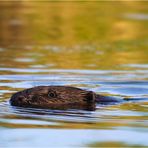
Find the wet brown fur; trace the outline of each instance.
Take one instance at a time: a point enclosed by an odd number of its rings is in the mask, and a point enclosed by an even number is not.
[[[10,100],[10,104],[13,106],[27,107],[34,108],[38,108],[57,109],[77,109],[90,110],[95,110],[95,93],[91,91],[81,90],[83,89],[67,86],[37,86],[39,87],[30,88],[13,94]]]

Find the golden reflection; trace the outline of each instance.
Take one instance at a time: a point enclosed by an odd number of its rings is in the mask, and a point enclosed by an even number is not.
[[[85,3],[79,2],[60,2],[56,3],[52,2],[27,2],[22,1],[18,2],[0,2],[1,14],[0,25],[1,29],[0,42],[1,45],[15,45],[15,46],[24,44],[28,45],[33,44],[44,44],[67,45],[71,45],[83,43],[95,43],[106,42],[114,40],[126,40],[138,38],[138,34],[141,34],[141,29],[145,23],[143,22],[137,22],[124,18],[124,14],[127,12],[130,7],[130,13],[132,10],[134,14],[134,11],[141,6],[141,7],[145,4],[142,2],[137,4],[136,2],[132,2],[133,5],[131,7],[131,2],[83,2]],[[103,11],[107,9],[109,11]],[[129,3],[129,8],[127,7]]]
[[[147,10],[143,2],[134,2],[130,3],[121,1],[121,2],[69,2],[29,2],[21,1],[19,2],[1,2],[0,5],[1,10],[0,29],[0,47],[5,50],[0,51],[1,56],[0,63],[4,63],[4,66],[9,67],[15,67],[24,68],[36,65],[47,65],[54,64],[52,68],[73,69],[118,69],[119,64],[142,63],[147,63],[147,58],[146,35],[147,31],[146,27],[147,21],[141,21],[130,20],[123,15],[127,13],[130,7],[130,13],[134,13],[137,8],[141,7],[141,11],[145,12]],[[58,51],[53,51],[53,46],[60,49]],[[18,61],[22,58],[28,59],[28,61],[22,60]],[[27,56],[28,52],[33,56]],[[47,46],[52,47],[45,50]],[[75,47],[79,47],[78,51]],[[85,46],[88,50],[84,49]],[[101,54],[96,54],[100,52]]]
[[[97,142],[90,144],[87,145],[90,147],[107,147],[105,148],[110,147],[117,148],[115,147],[121,148],[125,148],[125,147],[129,148],[130,147],[134,147],[138,148],[145,147],[143,145],[139,144],[131,144],[122,142],[114,141],[109,141],[105,142]]]
[[[134,39],[138,38],[137,37],[137,31],[134,31],[138,28],[135,23],[133,24],[125,21],[119,22],[120,21],[116,22],[113,26],[112,30],[111,31],[111,40],[115,41]]]

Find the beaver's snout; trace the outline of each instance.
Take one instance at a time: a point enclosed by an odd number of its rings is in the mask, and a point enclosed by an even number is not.
[[[10,100],[11,105],[16,106],[24,106],[28,104],[28,100],[25,96],[21,95],[18,95],[17,93],[13,95]]]

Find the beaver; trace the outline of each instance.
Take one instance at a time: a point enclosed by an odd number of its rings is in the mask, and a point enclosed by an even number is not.
[[[84,110],[93,111],[96,109],[96,103],[105,104],[110,104],[121,102],[121,99],[113,97],[105,96],[94,93],[96,92],[81,89],[79,88],[67,86],[38,86],[36,87],[30,88],[13,94],[10,100],[10,104],[13,106],[26,107],[34,108],[53,109],[63,110],[68,109],[80,109]]]

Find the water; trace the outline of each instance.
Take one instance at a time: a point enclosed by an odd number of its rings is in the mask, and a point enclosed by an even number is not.
[[[147,2],[52,2],[30,2],[23,1],[19,2],[0,2],[0,9],[0,82],[0,147],[33,147],[52,146],[64,147],[85,146],[90,147],[94,146],[117,147],[134,147],[138,146],[141,147],[148,146],[147,138],[148,116],[148,58],[147,41],[148,9]],[[130,101],[125,103],[113,105],[97,105],[96,111],[69,110],[63,111],[58,110],[38,109],[15,107],[9,106],[9,99],[13,93],[23,89],[40,85],[66,85],[79,87],[87,90],[91,90],[97,93],[109,96],[116,96],[126,98],[135,98],[139,101]]]

